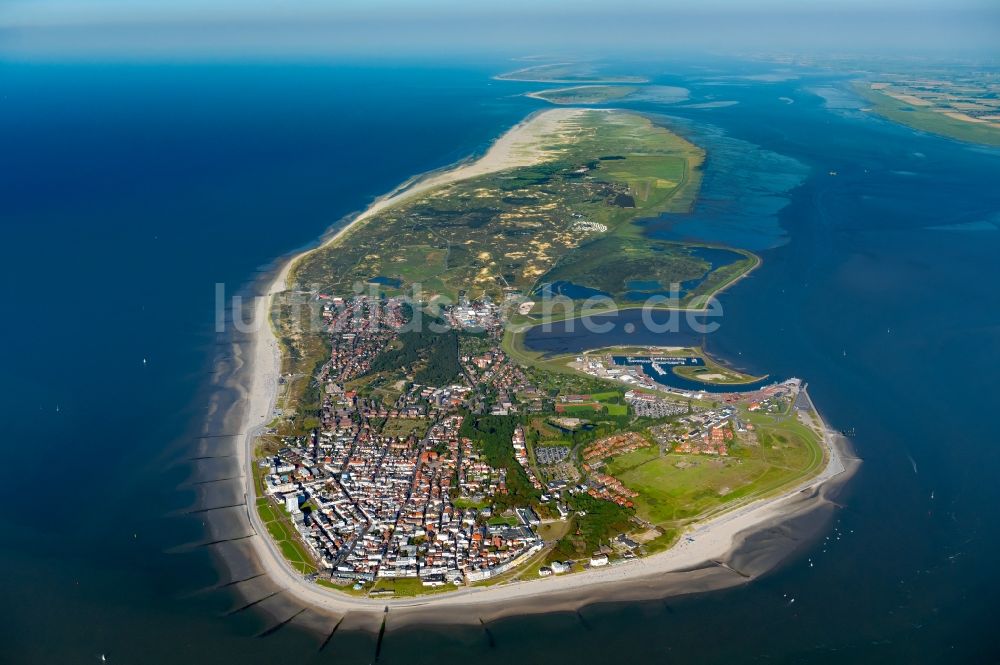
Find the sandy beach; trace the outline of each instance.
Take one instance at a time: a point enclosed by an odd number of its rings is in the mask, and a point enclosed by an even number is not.
[[[285,290],[290,268],[302,254],[286,262],[254,307],[254,331],[251,356],[252,374],[238,450],[250,520],[257,534],[249,540],[260,566],[274,582],[302,603],[338,615],[359,613],[374,618],[390,608],[394,617],[413,620],[470,621],[484,615],[494,617],[513,612],[538,612],[578,606],[598,600],[625,599],[670,595],[664,586],[685,579],[687,592],[740,584],[753,577],[719,564],[747,534],[778,523],[829,502],[823,497],[822,486],[832,480],[845,481],[856,466],[844,443],[824,427],[825,466],[820,474],[778,495],[752,502],[693,526],[674,548],[651,556],[573,574],[488,587],[470,587],[424,597],[404,599],[357,598],[309,583],[284,560],[253,507],[256,499],[251,467],[253,442],[274,413],[281,363],[279,346],[268,322],[273,297]],[[500,137],[482,157],[454,168],[411,180],[377,201],[323,244],[333,243],[379,211],[418,194],[463,179],[518,166],[542,162],[555,156],[547,146],[546,136],[573,131],[573,118],[589,111],[578,109],[553,109],[535,114]],[[474,605],[475,612],[465,611]]]
[[[334,235],[326,240],[321,246],[335,242],[352,229],[386,208],[418,195],[454,182],[511,168],[534,165],[557,157],[558,153],[550,144],[551,137],[566,137],[577,129],[572,120],[592,110],[571,108],[573,109],[550,109],[533,114],[494,141],[486,153],[477,159],[440,171],[413,178],[373,202],[370,206]],[[288,269],[301,255],[290,260],[272,287],[280,286],[283,291]],[[268,294],[275,292],[273,287]]]

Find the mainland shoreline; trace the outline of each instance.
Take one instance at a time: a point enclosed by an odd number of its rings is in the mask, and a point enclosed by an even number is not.
[[[359,625],[377,631],[385,611],[392,610],[394,627],[411,623],[465,623],[512,614],[538,613],[574,609],[594,602],[656,598],[722,588],[744,583],[775,566],[790,553],[787,545],[758,566],[761,570],[741,571],[726,563],[753,534],[831,506],[823,486],[840,487],[857,467],[846,440],[833,434],[822,422],[825,468],[817,475],[775,496],[759,499],[692,526],[681,541],[669,550],[604,568],[489,587],[469,587],[422,597],[385,599],[358,598],[308,582],[286,562],[255,511],[256,497],[252,474],[254,441],[270,420],[276,403],[281,365],[280,348],[269,321],[274,296],[286,290],[290,270],[300,258],[317,248],[311,248],[286,260],[254,305],[249,361],[251,366],[246,402],[236,450],[246,497],[247,514],[256,534],[247,539],[262,571],[294,598],[310,607],[336,615],[358,615]],[[546,152],[537,139],[554,131],[560,122],[590,110],[556,108],[535,113],[498,138],[481,158],[410,180],[375,202],[341,229],[319,243],[318,248],[337,241],[379,211],[419,193],[463,179],[546,160]]]

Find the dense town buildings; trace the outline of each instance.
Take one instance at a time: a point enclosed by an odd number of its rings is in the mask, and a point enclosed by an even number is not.
[[[320,406],[305,431],[279,437],[281,442],[258,460],[262,491],[286,514],[323,575],[337,583],[363,587],[383,580],[416,579],[425,587],[479,582],[513,570],[549,545],[537,533],[543,521],[584,520],[589,511],[573,508],[581,497],[613,504],[626,517],[599,542],[629,540],[627,522],[639,494],[606,470],[608,460],[656,445],[661,454],[674,453],[728,457],[733,445],[754,442],[752,426],[741,418],[733,399],[724,394],[709,406],[699,396],[664,390],[635,365],[619,366],[589,357],[575,360],[584,382],[556,383],[512,361],[502,347],[502,310],[487,299],[461,302],[440,312],[443,329],[429,334],[412,325],[412,312],[402,299],[359,295],[349,298],[315,296],[329,353],[310,378]],[[798,387],[794,381],[768,386],[743,397],[749,412],[782,409]],[[579,551],[584,566],[597,567],[613,563],[606,552]],[[573,569],[573,561],[552,561],[549,556],[538,574],[557,574]],[[608,392],[611,380],[635,386]],[[605,391],[586,394],[578,388],[589,383]]]

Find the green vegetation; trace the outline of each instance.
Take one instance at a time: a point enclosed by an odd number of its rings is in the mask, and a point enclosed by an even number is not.
[[[612,391],[589,393],[591,399],[595,401],[603,410],[608,416],[617,417],[628,416],[628,407],[624,400],[624,390],[619,391]]]
[[[629,530],[632,511],[610,502],[594,498],[586,494],[576,494],[569,497],[568,504],[572,510],[584,513],[573,518],[575,528],[558,540],[548,560],[557,560],[563,558],[578,558],[589,555],[596,551],[603,545],[607,545],[609,539]]]
[[[451,501],[455,508],[464,509],[474,508],[478,510],[489,506],[489,500],[475,501],[462,497],[454,497]]]
[[[593,111],[563,122],[548,149],[553,158],[540,164],[475,177],[435,189],[382,211],[346,233],[341,239],[305,256],[292,270],[292,283],[330,293],[347,293],[353,285],[379,275],[391,278],[395,286],[383,285],[385,292],[404,293],[419,283],[425,302],[441,296],[454,302],[461,291],[501,299],[508,288],[535,294],[544,284],[563,283],[607,293],[622,307],[635,306],[644,295],[668,292],[674,283],[697,282],[682,298],[662,301],[656,306],[703,306],[705,299],[756,267],[760,260],[752,253],[733,249],[744,258],[715,270],[683,244],[649,239],[634,222],[666,212],[684,212],[690,209],[700,185],[703,150],[641,116],[631,113]],[[428,361],[428,374],[414,380],[440,384],[454,367],[436,366],[444,354]],[[415,355],[404,348],[391,364],[401,366]],[[532,323],[541,311],[511,318],[516,323]],[[551,321],[569,315],[569,306],[546,314]]]
[[[299,539],[293,525],[283,510],[272,505],[267,498],[257,498],[256,508],[265,526],[285,558],[296,571],[305,574],[312,574],[317,572],[312,559]]]
[[[353,584],[349,583],[341,583],[332,579],[318,578],[314,581],[317,585],[349,595],[359,597],[367,595],[367,590],[363,588],[359,589],[355,589]]]
[[[286,377],[278,397],[278,405],[284,409],[286,418],[281,423],[280,434],[294,436],[307,434],[317,424],[314,415],[318,410],[321,400],[320,389],[314,378],[321,364],[329,357],[330,349],[328,340],[323,336],[310,331],[318,329],[313,323],[319,316],[318,306],[290,292],[285,292],[276,297],[271,313],[271,324],[282,351],[282,374]]]
[[[679,376],[686,378],[711,384],[728,385],[736,385],[756,382],[767,377],[765,376],[752,376],[724,366],[720,364],[702,352],[695,352],[696,356],[701,358],[705,365],[691,365],[671,366],[672,371]]]
[[[415,383],[439,386],[452,384],[461,371],[461,366],[459,360],[459,352],[458,335],[453,330],[446,333],[438,334],[431,346],[425,365],[414,374]]]
[[[549,161],[484,175],[432,189],[377,212],[332,243],[307,254],[291,268],[289,290],[278,297],[271,317],[283,351],[281,408],[285,411],[270,445],[287,435],[302,436],[317,426],[322,390],[314,377],[331,352],[320,329],[316,292],[342,295],[380,275],[379,290],[397,295],[420,282],[424,301],[486,295],[499,302],[512,291],[535,294],[545,285],[560,282],[600,290],[629,307],[629,293],[662,290],[675,282],[699,281],[680,303],[692,307],[753,269],[760,260],[750,252],[716,271],[691,245],[647,239],[636,221],[663,213],[689,211],[699,188],[703,150],[635,113],[586,111],[545,140]],[[578,492],[564,498],[575,515],[550,534],[555,544],[531,565],[487,584],[508,582],[544,559],[587,557],[618,534],[635,530],[636,514],[658,525],[648,531],[646,551],[669,546],[688,522],[739,501],[765,495],[815,470],[823,458],[814,433],[786,414],[746,416],[756,427],[755,442],[732,447],[730,458],[660,454],[656,445],[609,460],[604,470],[640,493],[634,510]],[[594,378],[567,366],[567,358],[547,358],[524,348],[522,334],[508,330],[501,343],[511,360],[522,367],[526,382],[517,371],[474,387],[457,436],[469,438],[486,463],[505,472],[506,489],[476,505],[456,498],[456,507],[493,507],[493,524],[517,523],[505,513],[515,507],[533,505],[545,518],[555,512],[551,505],[539,506],[540,495],[515,457],[511,442],[516,426],[525,425],[530,453],[538,446],[562,445],[572,449],[568,463],[551,466],[549,474],[576,482],[581,447],[596,439],[627,431],[639,432],[650,442],[649,419],[631,420],[621,384]],[[390,405],[413,384],[443,386],[464,374],[458,357],[492,351],[496,338],[424,326],[397,335],[372,360],[368,372],[343,387]],[[255,505],[271,536],[296,570],[306,573],[317,571],[287,515],[262,497]],[[431,418],[371,418],[368,424],[387,437],[425,436]],[[483,415],[513,383],[515,395],[540,406],[530,415]],[[446,590],[424,587],[417,579],[380,580],[364,593],[406,596]],[[705,367],[682,369],[691,378],[737,384],[755,379],[707,360]],[[587,427],[555,427],[561,414],[586,419]],[[588,403],[563,399],[567,394],[590,395]],[[534,322],[532,311],[516,322]]]
[[[751,272],[760,265],[761,259],[755,254],[746,250],[736,249],[729,250],[743,255],[743,259],[738,260],[730,264],[722,266],[708,273],[705,278],[682,300],[689,309],[700,309],[706,307],[711,298]]]
[[[265,450],[265,446],[259,444],[254,452],[252,466],[251,464],[255,493],[258,497],[264,494],[264,477],[268,470],[258,464],[258,460],[264,456],[271,454],[271,450]]]
[[[778,415],[750,414],[749,419],[755,426],[757,441],[754,445],[743,444],[732,446],[729,457],[676,454],[661,455],[657,447],[646,448],[614,458],[606,470],[641,495],[635,499],[637,511],[640,516],[661,527],[678,528],[695,519],[704,517],[721,508],[728,508],[738,501],[759,498],[812,474],[820,467],[824,458],[818,435],[793,417],[783,414]]]
[[[508,494],[494,496],[494,507],[502,511],[517,506],[538,505],[539,493],[531,484],[524,470],[515,458],[511,442],[514,431],[521,419],[517,416],[477,415],[466,413],[459,434],[472,440],[490,466],[506,470],[506,482]]]
[[[630,96],[639,89],[631,86],[603,85],[586,85],[546,90],[527,94],[531,97],[541,99],[555,104],[574,105],[606,104]]]
[[[544,417],[538,416],[530,419],[526,428],[526,436],[527,440],[533,447],[546,446],[573,446],[572,438],[562,431],[549,424]]]
[[[425,435],[430,425],[430,419],[426,418],[388,418],[385,423],[382,429],[381,434],[385,436],[396,437],[407,437],[411,435],[421,438]]]
[[[450,330],[443,332],[435,332],[428,326],[420,330],[403,332],[392,345],[380,353],[371,364],[370,373],[389,372],[408,369],[415,366],[420,367],[413,374],[414,383],[441,386],[451,384],[461,371],[458,354],[459,345],[457,332]]]
[[[502,515],[491,518],[487,521],[490,526],[506,526],[513,527],[518,525],[519,522],[515,515]]]
[[[449,584],[436,587],[425,587],[419,578],[379,578],[368,592],[369,595],[390,594],[396,597],[407,597],[452,591],[456,588]]]
[[[703,277],[708,272],[709,264],[689,255],[680,247],[671,243],[651,240],[642,241],[637,238],[624,238],[615,234],[589,243],[562,261],[544,276],[544,282],[567,282],[599,290],[622,302],[632,282],[657,282],[656,290],[667,289],[673,284]]]
[[[645,554],[648,555],[667,550],[675,544],[681,535],[681,530],[676,528],[661,529],[662,534],[645,543],[642,549]]]
[[[590,399],[582,402],[572,403],[560,403],[557,410],[559,413],[575,417],[585,418],[589,416],[593,418],[604,414],[608,416],[618,418],[628,415],[628,406],[623,401],[624,392],[609,391],[598,393],[589,393]]]
[[[618,391],[622,384],[596,378],[571,369],[567,363],[573,356],[548,357],[539,352],[529,350],[524,346],[523,333],[508,329],[505,333],[501,344],[502,348],[513,361],[526,368],[526,372],[531,380],[541,389],[552,395],[559,394],[591,394],[606,391]]]
[[[377,399],[387,405],[393,404],[403,393],[408,383],[402,370],[395,370],[371,374],[367,374],[345,383],[345,389],[357,391],[360,396]]]
[[[508,286],[529,294],[550,277],[539,279],[577,250],[589,256],[578,271],[560,268],[560,278],[580,283],[574,278],[597,273],[614,263],[615,256],[593,256],[596,251],[615,251],[616,246],[630,248],[651,265],[632,264],[633,278],[644,278],[652,269],[670,277],[701,277],[707,268],[702,262],[694,266],[682,252],[642,252],[645,241],[640,229],[630,222],[667,211],[686,212],[697,194],[704,152],[680,137],[636,114],[594,111],[565,122],[549,152],[555,158],[542,163],[467,179],[400,202],[354,227],[338,241],[306,255],[293,269],[292,283],[333,293],[349,293],[353,285],[380,274],[400,281],[398,287],[385,287],[386,292],[403,292],[420,282],[425,300],[440,294],[454,301],[463,289],[475,298],[484,293],[499,300]],[[611,244],[598,244],[605,235],[614,235]]]
[[[856,82],[853,86],[854,91],[872,104],[872,111],[888,119],[919,130],[941,135],[958,140],[995,146],[1000,146],[1000,129],[987,123],[970,122],[950,117],[933,107],[912,105],[888,95],[878,90],[872,90],[867,82]]]

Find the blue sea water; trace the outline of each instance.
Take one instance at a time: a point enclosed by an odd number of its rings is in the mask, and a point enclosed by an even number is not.
[[[184,451],[204,413],[213,358],[216,283],[234,292],[276,257],[314,240],[324,229],[410,176],[470,155],[543,103],[515,95],[538,85],[490,80],[507,63],[441,64],[10,64],[0,66],[0,207],[4,304],[2,385],[4,482],[0,484],[0,569],[3,579],[0,661],[16,663],[91,662],[103,652],[111,662],[372,662],[375,637],[345,630],[320,652],[316,637],[290,626],[257,640],[267,621],[250,611],[227,616],[234,599],[225,591],[195,593],[226,578],[204,550],[178,547],[205,537],[199,515],[181,515],[192,502]],[[822,72],[755,80],[767,67],[711,60],[710,71],[670,62],[654,82],[688,88],[693,105],[738,101],[704,108],[635,102],[708,150],[703,196],[690,215],[672,215],[646,225],[655,237],[736,245],[761,252],[763,266],[722,296],[723,326],[704,341],[710,351],[753,373],[802,377],[831,425],[851,432],[863,464],[829,535],[783,568],[742,588],[663,602],[595,605],[580,612],[491,622],[489,640],[481,630],[408,629],[387,633],[379,662],[602,662],[624,658],[657,662],[991,662],[999,654],[990,616],[1000,580],[993,563],[1000,533],[997,447],[992,419],[1000,357],[1000,299],[996,291],[1000,233],[988,229],[1000,208],[1000,153],[909,130],[823,98],[815,90],[843,90],[839,76]],[[589,340],[563,335],[546,349],[586,346]]]
[[[179,460],[204,415],[215,352],[215,284],[233,293],[277,257],[313,241],[331,225],[413,175],[448,164],[484,148],[500,132],[521,120],[536,105],[491,88],[489,70],[406,66],[232,64],[172,65],[4,63],[0,69],[0,212],[4,302],[2,398],[5,427],[2,448],[6,469],[0,497],[11,508],[0,515],[0,562],[5,600],[0,606],[0,662],[85,663],[106,651],[114,662],[202,662],[229,654],[260,659],[260,642],[243,639],[247,618],[219,619],[231,599],[177,596],[216,582],[218,574],[206,551],[171,555],[172,548],[203,538],[203,520],[169,517],[192,503],[192,488],[178,489],[191,473]]]

